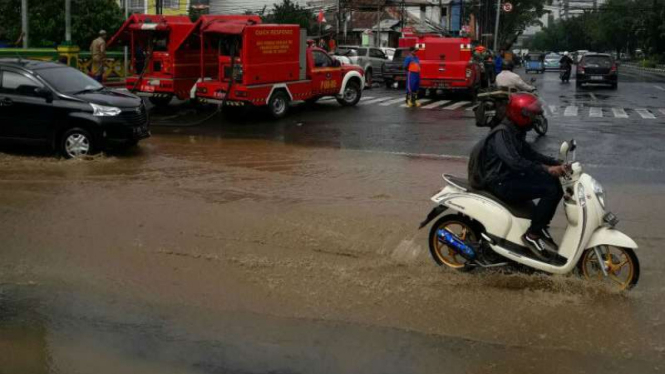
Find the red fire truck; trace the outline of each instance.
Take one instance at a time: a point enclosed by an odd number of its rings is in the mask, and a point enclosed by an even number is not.
[[[400,47],[406,47],[417,46],[420,50],[418,57],[421,62],[421,89],[452,91],[461,91],[475,96],[481,85],[481,67],[472,58],[471,40],[467,38],[453,38],[429,35],[422,36],[411,36],[400,39],[399,43]]]
[[[141,96],[148,97],[153,104],[159,106],[168,105],[174,96],[183,100],[190,97],[190,93],[200,74],[200,55],[198,42],[186,42],[187,37],[191,34],[194,25],[187,16],[170,16],[135,14],[126,20],[121,28],[111,39],[108,44],[109,48],[115,45],[129,45],[131,61],[130,66],[132,74],[126,80],[126,88]],[[214,61],[210,61],[210,68],[214,69]]]
[[[250,19],[234,19],[232,20],[208,20],[198,24],[200,36],[201,50],[205,53],[213,49],[216,53],[218,69],[216,75],[207,75],[202,67],[200,80],[196,86],[196,97],[200,100],[223,105],[225,107],[238,107],[267,106],[273,118],[281,118],[287,114],[290,102],[295,101],[313,102],[324,96],[334,96],[341,105],[348,106],[355,105],[360,99],[364,82],[363,70],[355,66],[342,66],[323,50],[307,45],[306,32],[297,25],[282,25],[260,24]]]

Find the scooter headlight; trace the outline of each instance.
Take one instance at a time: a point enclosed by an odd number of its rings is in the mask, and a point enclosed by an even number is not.
[[[577,188],[577,195],[579,203],[582,207],[586,207],[587,202],[586,199],[584,186],[580,183]]]
[[[599,182],[594,179],[593,178],[592,183],[594,192],[598,199],[602,208],[605,209],[605,200],[606,196],[604,190],[602,186]]]

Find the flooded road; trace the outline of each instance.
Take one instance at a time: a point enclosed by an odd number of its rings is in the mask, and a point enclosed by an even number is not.
[[[480,271],[465,274],[437,267],[429,256],[426,230],[415,230],[431,207],[429,197],[442,186],[441,172],[465,175],[466,161],[455,148],[421,156],[404,151],[393,152],[377,147],[327,146],[301,143],[316,136],[287,140],[282,135],[251,139],[163,130],[132,153],[71,162],[22,154],[0,154],[0,216],[2,247],[0,265],[0,373],[454,373],[592,373],[619,372],[648,373],[665,371],[665,286],[660,277],[664,269],[661,213],[665,208],[661,176],[644,177],[643,170],[595,163],[586,170],[604,183],[612,209],[621,219],[620,229],[640,243],[641,281],[633,292],[619,293],[574,277]],[[555,234],[562,235],[563,219],[561,211],[554,222]],[[663,164],[638,166],[660,169]]]

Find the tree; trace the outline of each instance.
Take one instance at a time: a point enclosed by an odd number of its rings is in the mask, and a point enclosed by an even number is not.
[[[298,24],[303,28],[310,30],[310,28],[314,23],[314,16],[312,11],[300,6],[300,5],[289,0],[283,0],[281,4],[275,3],[272,12],[262,18],[266,21],[264,22],[282,24]]]
[[[513,6],[512,12],[507,12],[501,11],[498,47],[502,49],[509,49],[528,26],[536,25],[540,24],[539,18],[545,14],[544,5],[552,0],[510,0]],[[493,34],[496,16],[496,0],[474,0],[467,10],[467,15],[472,13],[476,16],[477,22],[482,26],[481,34]]]
[[[124,19],[123,14],[116,1],[112,0],[72,0],[72,42],[85,50],[92,40],[97,37],[98,32],[103,29],[112,34],[120,27]],[[30,47],[54,47],[63,43],[65,38],[65,25],[64,0],[42,0],[29,2]],[[21,34],[21,0],[0,0],[0,9],[4,9],[0,14],[0,23],[3,27],[5,34],[2,38],[14,40]]]

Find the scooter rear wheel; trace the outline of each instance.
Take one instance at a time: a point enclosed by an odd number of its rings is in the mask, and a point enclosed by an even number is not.
[[[441,266],[445,265],[456,270],[465,272],[473,269],[474,267],[469,265],[466,259],[456,253],[454,249],[440,242],[437,237],[437,231],[444,228],[450,231],[464,241],[471,242],[477,242],[480,237],[480,231],[474,222],[465,217],[456,215],[449,215],[439,218],[433,225],[429,234],[429,246],[431,254],[435,262]]]
[[[608,276],[605,277],[594,249],[589,249],[583,254],[579,264],[582,276],[586,279],[593,280],[606,281],[622,290],[626,290],[630,289],[636,285],[638,281],[640,273],[640,267],[638,259],[634,251],[629,248],[602,245],[599,248],[602,263],[604,263],[607,269]]]

